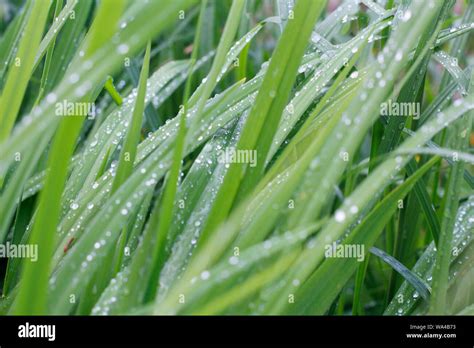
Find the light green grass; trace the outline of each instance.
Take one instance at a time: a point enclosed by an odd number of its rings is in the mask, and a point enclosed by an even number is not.
[[[343,1],[336,12],[327,11],[332,0],[263,1],[247,0],[61,1],[29,1],[21,8],[12,7],[15,16],[0,21],[0,243],[38,245],[38,261],[12,257],[0,263],[1,284],[0,313],[81,315],[136,314],[352,315],[472,314],[474,291],[472,286],[474,194],[472,132],[474,102],[472,38],[474,3],[460,0],[462,13],[455,13],[449,0],[377,1]],[[387,100],[420,105],[419,115],[385,116],[380,109]],[[331,258],[325,252],[334,241],[343,246],[364,246],[364,263],[352,255]],[[93,118],[83,110],[70,115],[57,114],[57,105],[62,102],[91,104],[98,110]],[[223,161],[222,150],[255,155],[256,161]]]

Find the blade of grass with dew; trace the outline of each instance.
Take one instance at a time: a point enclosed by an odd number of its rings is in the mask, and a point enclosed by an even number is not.
[[[136,98],[131,121],[131,126],[128,128],[120,154],[118,163],[111,189],[111,195],[115,192],[129,176],[132,172],[137,150],[137,146],[140,139],[140,133],[145,105],[145,99],[148,75],[149,71],[151,42],[149,41],[146,47],[143,63],[138,86]],[[119,267],[122,261],[123,248],[119,247],[116,256],[116,268]],[[127,238],[126,229],[124,228],[120,237],[119,238],[119,245],[124,246]]]
[[[466,64],[465,56],[461,52],[466,49],[468,41],[466,37],[461,36],[454,39],[450,44],[449,54],[454,58],[453,65],[462,64]],[[438,170],[433,179],[433,186],[432,193],[434,202],[442,207],[444,201],[438,196],[438,185],[435,184],[439,182],[441,175],[441,166],[439,166]],[[467,4],[466,10],[461,20],[461,23],[468,23],[474,21],[474,3],[471,2]],[[455,83],[457,82],[453,80],[452,74],[449,73],[449,70],[445,69],[439,88],[442,90],[448,88],[450,82]],[[445,146],[445,139],[446,131],[444,131],[435,139],[441,146]],[[468,67],[465,70],[466,76],[471,76],[470,72],[472,68]],[[465,90],[469,90],[468,85]],[[470,188],[474,187],[472,184]]]
[[[70,15],[65,21],[65,23],[61,29],[60,40],[56,40],[55,48],[53,53],[51,67],[49,73],[49,77],[45,88],[45,92],[48,93],[58,84],[66,72],[66,69],[63,69],[64,66],[68,66],[77,50],[83,37],[85,26],[91,10],[93,3],[88,1],[78,1]],[[67,3],[65,8],[67,8],[69,2]],[[48,33],[44,36],[48,38]],[[55,35],[53,29],[53,33],[51,36]]]
[[[51,65],[52,57],[54,50],[55,42],[55,38],[53,38],[50,43],[46,51],[46,56],[43,69],[38,95],[36,99],[35,105],[37,105],[44,95],[47,82]],[[61,9],[63,5],[63,0],[56,0],[55,9],[53,17],[54,18],[53,27],[55,23],[56,24],[59,19],[58,16]]]
[[[464,174],[463,177],[466,184],[471,188],[469,189],[474,189],[474,176],[470,174],[470,173],[467,168],[464,170]],[[423,151],[426,151],[425,154],[437,154],[435,153],[429,153],[435,151],[440,148],[436,145],[436,144],[431,141],[427,143],[428,149],[423,150],[423,148],[421,153],[423,153]],[[451,155],[451,157],[447,155],[444,149],[440,149],[440,151],[439,155],[445,157],[446,160],[451,166],[454,162]],[[460,158],[466,162],[470,162],[470,158],[469,154],[460,154]],[[451,154],[452,156],[452,151]]]
[[[235,73],[235,80],[241,80],[247,78],[248,62],[248,58],[250,47],[250,41],[242,51],[242,52],[236,60],[237,66]],[[251,4],[248,0],[244,0],[246,1],[245,5],[245,9],[243,15],[242,15],[238,33],[239,37],[243,36],[250,28],[251,8]]]
[[[73,20],[70,22],[75,23],[79,21],[79,14],[78,12],[78,17],[76,17],[76,20]],[[30,194],[32,194],[36,191],[29,189],[26,192]],[[15,179],[20,178],[22,177],[20,176],[16,176]],[[39,185],[34,188],[38,189],[38,187],[42,187]],[[81,4],[77,6],[80,6],[85,3],[81,3]],[[46,139],[47,137],[45,134],[44,138]],[[35,144],[35,146],[38,146],[38,144]],[[87,10],[85,13],[87,14]],[[81,17],[82,18],[83,18],[82,14]],[[34,165],[33,163],[30,165]],[[35,150],[38,151],[38,149]],[[60,68],[59,70],[61,70]],[[67,28],[67,25],[66,26]]]
[[[338,134],[336,135],[338,136],[333,139],[340,138],[340,135]],[[321,182],[318,180],[314,181],[314,180],[313,178],[313,182]],[[314,190],[313,189],[309,189],[309,190],[310,191]],[[308,190],[303,190],[306,192],[308,191]],[[340,126],[343,128],[344,128],[344,126]],[[298,204],[295,206],[298,207]],[[318,196],[316,195],[315,195],[316,197]],[[336,156],[338,155],[333,155]],[[300,206],[301,208],[301,203]],[[304,208],[304,203],[303,206]],[[346,122],[345,120],[344,122]],[[329,187],[328,185],[327,187]]]
[[[416,103],[421,110],[421,104],[423,97],[423,90],[428,64],[431,57],[431,50],[427,50],[435,40],[441,28],[441,25],[445,18],[453,2],[445,2],[436,19],[432,24],[428,25],[421,37],[412,59],[414,63],[410,68],[409,72],[412,76],[403,78],[407,82],[403,86],[398,96],[397,101],[400,105],[404,105],[401,103]],[[431,234],[436,241],[439,234],[439,222],[433,205],[427,192],[422,180],[415,185],[414,192],[407,197],[409,208],[401,214],[409,214],[417,220],[424,213]],[[407,117],[389,117],[381,140],[378,149],[378,154],[383,154],[392,150],[399,143],[403,128],[407,121]],[[416,230],[417,224],[413,222],[413,219],[404,219],[405,223],[401,227],[397,240],[394,244],[397,249],[395,256],[402,262],[406,262],[405,255],[412,255],[413,241],[417,234]],[[412,174],[416,169],[417,165],[415,161],[411,161],[408,165],[408,175]],[[396,272],[392,272],[392,280],[395,281]]]
[[[26,229],[22,237],[22,243],[27,243],[29,239],[32,232],[32,227],[34,227],[36,216],[36,210],[33,216],[30,223]],[[21,267],[22,262],[23,264],[24,259],[20,258],[12,259],[12,271],[17,267]],[[88,95],[88,100],[95,100],[101,88],[97,88]],[[47,138],[42,138],[40,143],[37,144],[37,146],[44,146],[46,147],[45,143],[46,143],[50,140]],[[15,176],[16,182],[16,183],[20,182],[21,184],[22,177],[25,173],[18,173],[18,176]],[[50,171],[47,161],[48,157],[44,156],[45,166],[46,167],[45,171],[48,172]],[[74,117],[84,117],[85,115],[78,113],[79,114],[72,115],[74,119]],[[37,162],[31,161],[30,165],[35,166]],[[31,158],[35,159],[39,157],[38,156]],[[2,196],[1,199],[8,198]],[[38,154],[42,155],[41,153]],[[47,153],[43,154],[46,155]]]
[[[282,33],[287,23],[295,5],[293,0],[275,0],[278,13],[279,16],[281,20],[280,26],[281,30]]]
[[[474,198],[471,197],[468,201],[462,204],[458,210],[455,224],[453,232],[452,250],[457,252],[450,255],[452,264],[460,257],[455,255],[461,255],[468,247],[472,246],[472,232],[474,228]],[[420,309],[419,296],[416,295],[415,290],[408,282],[404,282],[385,311],[385,315],[406,315],[417,312],[424,314],[429,310],[429,306],[425,306]],[[424,279],[428,284],[432,286],[434,266],[436,257],[436,249],[434,243],[431,243],[426,249],[413,268],[412,271]]]
[[[446,299],[448,287],[448,279],[450,259],[452,250],[451,247],[453,235],[454,222],[459,203],[459,192],[464,170],[464,162],[458,161],[451,167],[447,187],[446,204],[444,208],[439,242],[437,246],[437,256],[433,276],[433,295],[430,304],[430,314],[446,314]],[[454,149],[465,150],[468,146],[467,134],[471,133],[472,120],[467,117],[463,120],[459,120],[453,127],[451,131],[454,137],[453,144]],[[463,138],[462,134],[463,132],[468,132]]]
[[[16,184],[11,187],[17,187],[17,185],[22,185],[26,176],[28,171],[38,164],[35,161],[43,155],[39,150],[36,155],[37,156],[32,156],[30,161],[27,166],[23,167],[21,166],[17,169],[18,173],[14,177],[14,182]],[[31,223],[27,227],[22,237],[22,243],[27,243],[30,237],[36,216],[36,212],[32,215]],[[12,265],[9,271],[14,272],[22,266],[24,259],[20,258],[14,258],[8,266]],[[41,146],[46,147],[46,144],[50,141],[46,137],[39,140],[41,141],[35,145],[41,148]],[[99,88],[89,94],[89,100],[95,100],[101,88]],[[2,195],[0,198],[0,204],[4,204],[1,202],[7,202],[8,195]],[[45,163],[46,168],[48,168],[48,163]],[[25,172],[21,172],[19,171],[25,169]],[[15,208],[11,206],[10,209],[14,209]],[[46,173],[49,169],[45,169]]]
[[[14,219],[12,223],[11,234],[12,232],[11,242],[15,244],[20,244],[25,231],[27,228],[30,220],[33,213],[34,207],[34,202],[30,201],[23,203],[19,202],[17,211],[16,211]],[[12,259],[9,259],[6,266],[5,275],[3,283],[2,295],[5,297],[9,295],[11,288],[13,287],[9,285],[13,283],[19,278],[19,272],[10,272],[11,265],[16,260]]]
[[[3,62],[0,66],[0,87],[3,87],[3,85],[7,69],[10,65],[16,48],[21,37],[21,33],[23,32],[28,20],[28,16],[31,9],[32,2],[26,2],[25,6],[22,10],[21,13],[14,18],[6,30],[6,32],[2,34],[0,45],[0,62]]]
[[[188,108],[196,108],[196,116],[194,120],[190,122],[188,127],[192,132],[200,120],[202,111],[207,100],[211,94],[215,87],[215,85],[221,78],[233,60],[229,61],[228,52],[232,54],[232,42],[235,38],[245,2],[244,0],[234,0],[231,7],[214,59],[209,73],[205,79],[205,82],[199,86],[195,92],[190,98],[188,102]]]
[[[348,1],[341,4],[336,10],[329,14],[326,18],[316,25],[315,30],[318,33],[322,36],[328,39],[332,39],[332,34],[336,32],[343,24],[343,18],[347,18],[352,16],[357,13],[360,0],[354,1]]]
[[[151,130],[155,131],[162,125],[164,121],[153,106],[150,104],[145,107],[145,118],[148,125]],[[126,67],[126,71],[132,80],[135,87],[138,87],[140,69],[138,64],[135,60],[131,60],[130,66]]]
[[[42,31],[46,23],[47,18],[51,1],[45,3],[37,1],[33,1],[31,7],[28,12],[28,19],[18,45],[18,51],[16,55],[15,62],[10,68],[8,72],[7,78],[0,97],[0,143],[4,142],[9,135],[17,117],[29,80],[33,71],[33,63],[35,56],[35,48],[39,46],[41,39]]]
[[[92,314],[96,315],[101,314],[101,315],[118,314],[125,312],[126,308],[134,308],[143,304],[148,288],[148,280],[145,285],[140,281],[141,273],[149,275],[153,267],[151,260],[150,253],[152,246],[156,245],[156,240],[157,236],[156,231],[158,227],[160,204],[156,202],[150,214],[150,218],[145,228],[140,244],[138,245],[130,264],[118,273],[114,279],[104,291],[92,309]]]
[[[287,103],[292,83],[297,72],[313,26],[327,2],[321,1],[316,5],[312,4],[309,9],[297,3],[294,10],[294,18],[287,25],[279,41],[269,65],[268,70],[256,100],[255,106],[251,111],[237,148],[254,148],[257,158],[256,165],[243,169],[245,173],[241,179],[237,201],[246,195],[257,183],[264,173],[266,161],[269,152],[279,124],[281,120],[282,112]],[[286,67],[283,71],[279,71],[278,63]],[[292,41],[295,37],[299,38],[291,45]],[[309,10],[303,17],[302,11]],[[302,26],[300,21],[306,15]],[[254,138],[258,136],[258,143]]]
[[[61,222],[58,227],[59,242],[56,244],[59,245],[61,240],[62,234],[62,230],[61,225],[62,227],[62,222]],[[89,204],[85,204],[84,207],[88,207],[87,211],[94,211],[90,208],[94,206],[94,203],[89,202]],[[26,236],[28,236],[30,231],[29,228],[25,233]],[[155,84],[151,84],[152,88],[151,88],[152,90],[155,85]],[[90,99],[94,100],[96,98],[94,97]],[[96,206],[99,206],[96,201]],[[5,197],[0,198],[3,200]],[[45,138],[44,140],[48,141],[46,140],[49,140]],[[66,198],[63,198],[63,202],[65,199]],[[75,203],[71,205],[74,206]],[[131,114],[131,110],[130,108],[130,112]],[[71,210],[75,210],[73,209],[71,208]],[[56,253],[59,251],[58,249]],[[73,231],[72,229],[71,232]],[[69,240],[68,243],[70,242]],[[62,248],[61,251],[63,250]]]
[[[121,151],[114,180],[112,186],[111,193],[115,192],[120,185],[125,181],[132,171],[135,159],[140,136],[140,132],[145,105],[146,85],[148,77],[150,56],[150,42],[148,42],[146,49],[139,81],[136,98],[133,110],[130,127],[128,129]]]
[[[447,28],[442,30],[439,34],[439,36],[436,42],[436,46],[441,46],[445,43],[453,39],[462,38],[462,41],[468,40],[469,35],[464,36],[464,34],[470,33],[474,28],[473,22],[469,23],[465,23],[458,27]],[[470,16],[473,13],[471,8]],[[472,21],[472,16],[471,19]],[[461,52],[463,51],[458,51]]]
[[[447,53],[443,51],[437,51],[434,55],[435,60],[441,64],[451,76],[452,78],[457,84],[462,94],[466,94],[469,87],[470,80],[469,78],[458,65],[457,58],[452,57]]]
[[[392,256],[386,253],[386,252],[375,247],[370,248],[371,253],[377,256],[390,266],[397,272],[408,282],[414,287],[425,301],[429,301],[430,290],[423,280],[419,279],[421,278],[407,268],[399,261]]]
[[[447,300],[446,312],[452,315],[474,304],[474,292],[473,288],[474,272],[474,245],[471,243],[466,249],[461,252],[455,249],[453,254],[458,255],[455,261],[450,268],[450,279]]]
[[[453,165],[458,161],[462,161],[469,164],[474,164],[474,155],[470,153],[466,152],[461,152],[455,149],[441,148],[438,147],[434,148],[427,147],[423,148],[423,147],[403,152],[404,154],[408,153],[415,154],[421,154],[434,155],[442,157],[445,157],[448,162]],[[464,131],[459,135],[463,138],[467,137],[463,135]],[[453,156],[455,159],[454,161],[452,160]],[[398,153],[402,154],[401,152]]]
[[[16,204],[11,203],[20,198],[23,192],[22,182],[25,182],[28,177],[35,167],[36,162],[42,154],[41,152],[29,151],[22,156],[20,164],[11,180],[9,180],[7,185],[1,194],[0,199],[0,211],[2,211],[2,219],[0,223],[0,243],[3,243],[7,236],[9,225],[15,211]],[[39,146],[46,146],[46,140],[42,140],[43,143]]]
[[[34,60],[33,70],[35,70],[38,66],[44,56],[54,45],[58,35],[61,31],[61,30],[67,22],[68,17],[70,17],[73,12],[75,13],[76,6],[79,1],[77,0],[68,0],[66,4],[63,9],[63,1],[56,1],[56,8],[54,16],[54,20],[40,44],[38,48],[37,53]]]
[[[31,313],[42,314],[47,313],[47,296],[48,280],[50,272],[50,265],[57,225],[60,213],[60,201],[64,184],[66,180],[68,163],[72,155],[76,139],[82,125],[83,117],[65,119],[61,122],[58,132],[54,138],[48,161],[50,171],[47,175],[44,189],[41,194],[38,212],[29,241],[32,244],[36,244],[42,251],[42,257],[35,263],[30,261],[25,263],[19,292],[12,309],[15,314]],[[110,1],[103,1],[97,11],[97,15],[90,33],[87,54],[91,55],[97,48],[111,36],[121,14],[123,2],[119,3]],[[35,305],[31,308],[30,300],[34,295],[36,299]],[[109,27],[107,31],[103,30],[102,26]]]
[[[175,209],[175,201],[177,188],[179,184],[179,180],[181,169],[181,165],[185,144],[187,129],[187,119],[189,97],[191,92],[191,87],[193,72],[193,68],[198,55],[203,22],[203,19],[207,4],[207,0],[203,0],[201,4],[197,27],[197,33],[194,40],[190,67],[184,93],[183,108],[180,112],[179,128],[174,145],[173,156],[173,160],[167,177],[166,178],[158,212],[159,216],[156,235],[155,247],[152,254],[152,268],[148,278],[146,299],[152,299],[155,297],[158,280],[165,258],[165,251],[166,241],[169,235],[170,226],[172,225],[173,213]],[[201,96],[202,100],[207,100],[210,94]],[[216,81],[205,81],[213,85]],[[199,118],[199,108],[196,113]],[[204,102],[201,104],[204,109]],[[229,16],[235,14],[231,12]],[[221,58],[217,56],[215,59]]]
[[[434,41],[440,31],[442,22],[446,13],[449,8],[450,1],[447,1],[438,14],[436,20],[428,25],[423,33],[417,46],[414,55],[410,60],[417,61],[418,65],[413,64],[410,68],[413,71],[411,75],[404,78],[406,82],[401,89],[397,99],[397,103],[413,102],[421,104],[422,93],[425,76],[429,60],[431,56],[431,50],[426,49],[430,47],[429,42]],[[403,127],[399,124],[405,125],[407,117],[389,117],[387,126],[385,128],[383,137],[379,149],[380,154],[386,153],[392,150],[398,144]],[[413,117],[414,115],[409,115]]]

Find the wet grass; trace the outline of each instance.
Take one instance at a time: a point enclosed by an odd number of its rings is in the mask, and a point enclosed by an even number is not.
[[[0,243],[3,247],[0,310],[3,314],[307,314],[351,315],[474,314],[473,262],[474,198],[472,135],[474,101],[472,39],[474,4],[468,1],[379,1],[239,0],[67,1],[57,0],[49,2],[26,1],[22,6],[7,1],[0,10]],[[7,245],[38,246],[38,260],[7,252]]]

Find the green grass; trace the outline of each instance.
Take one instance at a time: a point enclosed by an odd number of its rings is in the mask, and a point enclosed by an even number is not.
[[[38,246],[38,259],[10,256],[0,259],[0,313],[82,315],[137,314],[352,315],[473,314],[474,242],[473,65],[474,2],[459,0],[460,13],[453,11],[454,1],[431,0],[342,2],[336,11],[328,11],[334,0],[247,0],[29,1],[18,7],[14,1],[6,1],[9,16],[0,17],[0,245]],[[332,258],[326,251],[335,241],[340,248],[363,247],[364,262],[347,252]],[[388,101],[414,106],[402,115],[386,115],[381,111]],[[64,103],[73,107],[71,114],[57,108]],[[225,150],[244,158],[224,159]]]

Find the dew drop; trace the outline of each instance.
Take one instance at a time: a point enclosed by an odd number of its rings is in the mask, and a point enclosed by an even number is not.
[[[345,220],[346,216],[345,212],[341,210],[337,210],[339,211],[336,211],[335,216],[335,220],[338,222],[343,222]]]
[[[208,271],[203,271],[200,276],[202,280],[205,280],[209,279],[210,275],[210,272]]]

